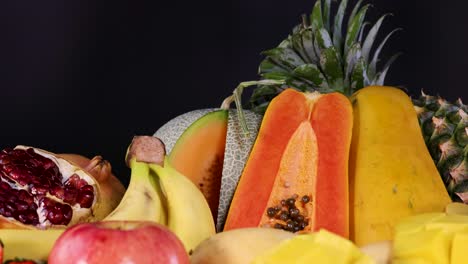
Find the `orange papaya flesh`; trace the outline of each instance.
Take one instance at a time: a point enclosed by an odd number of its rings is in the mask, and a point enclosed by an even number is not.
[[[302,121],[307,120],[309,109],[306,98],[301,94],[291,89],[287,89],[271,101],[265,114],[254,144],[239,181],[238,185],[234,194],[225,224],[224,230],[245,227],[253,227],[258,226],[269,198],[279,166],[282,155],[292,135]]]
[[[228,114],[228,110],[218,110],[204,115],[187,128],[175,144],[169,156],[169,160],[175,169],[190,179],[201,191],[207,200],[214,218],[216,219],[218,207],[221,183],[224,154],[227,130]]]
[[[349,100],[341,94],[306,94],[288,88],[271,102],[264,117],[258,136],[235,193],[226,221],[225,230],[244,227],[267,226],[283,229],[294,232],[307,232],[324,228],[344,237],[348,237],[349,220],[348,215],[348,158],[352,124],[352,110]],[[261,158],[265,155],[269,156],[267,160]]]
[[[311,231],[312,223],[308,223],[314,219],[314,200],[312,199],[317,177],[318,151],[316,136],[309,121],[303,121],[299,126],[290,139],[283,154],[271,193],[267,203],[267,208],[264,208],[260,224],[260,226],[267,227],[272,227],[284,229],[290,229],[289,231],[305,231]],[[294,227],[294,221],[298,222]]]
[[[315,231],[323,228],[347,238],[349,237],[349,192],[348,169],[348,160],[352,135],[353,117],[352,106],[348,98],[338,93],[334,93],[322,96],[316,103],[310,120],[316,134],[318,146],[319,158],[317,173],[318,174],[315,192],[315,220],[314,225]]]

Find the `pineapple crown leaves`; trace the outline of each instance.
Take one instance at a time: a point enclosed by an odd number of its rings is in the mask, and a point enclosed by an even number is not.
[[[301,91],[318,91],[323,93],[340,92],[349,96],[357,90],[369,85],[383,85],[387,73],[391,65],[400,54],[395,54],[386,62],[381,71],[377,71],[377,66],[381,52],[390,37],[401,28],[395,29],[385,36],[379,45],[375,45],[376,38],[383,22],[390,14],[383,15],[372,26],[366,34],[365,28],[372,25],[364,20],[370,5],[363,5],[363,0],[358,1],[350,13],[347,23],[344,23],[348,0],[341,0],[333,19],[331,15],[331,0],[317,0],[310,15],[303,15],[301,24],[295,27],[290,35],[275,48],[262,52],[267,57],[260,63],[259,73],[263,79],[284,80],[284,86],[259,86],[253,93],[250,100],[253,110],[262,114],[271,100],[286,87],[292,87]]]

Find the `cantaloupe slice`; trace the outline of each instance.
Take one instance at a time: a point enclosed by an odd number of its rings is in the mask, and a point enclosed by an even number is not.
[[[297,231],[295,222],[301,222],[291,210],[295,208],[305,221],[300,231],[312,231],[323,228],[345,237],[348,237],[348,157],[352,126],[352,109],[349,100],[343,95],[336,93],[323,95],[317,93],[309,94],[290,89],[286,89],[270,103],[264,117],[257,137],[233,198],[224,230],[246,227],[267,226]],[[281,215],[290,214],[287,219]]]
[[[175,144],[169,156],[169,160],[175,169],[188,177],[197,185],[204,195],[207,200],[215,220],[217,215],[218,206],[225,147],[228,119],[228,110],[218,110],[206,114],[190,125],[182,134]]]

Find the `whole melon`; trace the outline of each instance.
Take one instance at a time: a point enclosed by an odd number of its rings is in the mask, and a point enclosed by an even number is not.
[[[246,161],[249,155],[255,140],[263,117],[251,111],[243,110],[247,126],[249,130],[248,134],[244,133],[240,124],[237,111],[234,109],[228,109],[228,123],[222,172],[221,185],[217,218],[217,230],[222,231],[232,198]],[[217,108],[211,108],[207,109],[199,109],[182,114],[172,119],[158,129],[153,135],[162,140],[166,146],[166,150],[169,155],[175,144],[186,129],[200,118],[209,113],[221,109]]]

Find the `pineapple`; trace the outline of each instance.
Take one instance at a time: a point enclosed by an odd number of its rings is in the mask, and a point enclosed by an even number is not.
[[[369,5],[363,5],[362,0],[356,3],[348,17],[347,23],[344,22],[348,0],[343,0],[338,4],[336,13],[331,17],[331,0],[317,0],[310,16],[303,16],[301,24],[295,27],[290,35],[275,48],[262,52],[266,57],[259,66],[259,74],[264,79],[284,81],[283,85],[262,85],[257,87],[252,94],[250,101],[252,109],[259,113],[263,113],[267,107],[269,102],[286,87],[293,87],[302,91],[318,91],[322,93],[339,92],[349,96],[359,89],[371,85],[383,85],[389,68],[399,54],[392,55],[381,69],[377,69],[380,54],[388,39],[400,29],[391,30],[378,45],[374,45],[375,40],[381,26],[387,15],[383,15],[372,25],[364,21]],[[452,199],[468,203],[468,176],[467,155],[468,127],[467,107],[460,100],[453,105],[444,99],[423,94],[420,98],[412,100],[419,117],[425,142],[450,194]],[[365,29],[367,25],[371,26],[369,30]]]
[[[415,107],[426,144],[446,186],[448,191],[451,195],[453,200],[468,203],[468,161],[467,157],[468,149],[468,109],[459,98],[454,105],[442,98],[428,95],[422,93],[419,98],[412,100]]]

